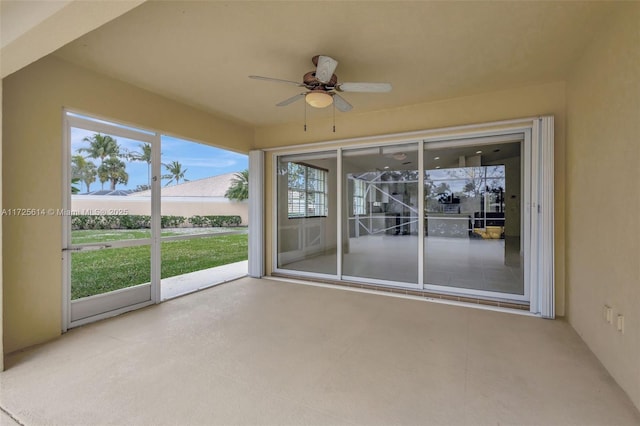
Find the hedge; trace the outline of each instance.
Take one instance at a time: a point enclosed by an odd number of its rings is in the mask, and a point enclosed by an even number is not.
[[[233,226],[237,226],[241,224],[241,217],[236,215],[232,216],[200,216],[196,215],[189,218],[188,221],[195,227],[216,227]]]
[[[75,215],[71,217],[72,230],[119,229],[139,229],[150,228],[151,218],[147,215]],[[188,219],[183,216],[161,216],[161,228],[170,228],[177,227],[187,222],[196,227],[212,227],[237,226],[241,224],[241,220],[240,216],[194,216]]]

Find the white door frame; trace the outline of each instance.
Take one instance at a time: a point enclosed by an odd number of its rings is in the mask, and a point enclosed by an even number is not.
[[[552,116],[541,116],[528,118],[395,134],[323,142],[264,150],[271,153],[272,169],[272,270],[302,277],[343,279],[342,272],[340,251],[342,244],[341,220],[337,220],[338,275],[330,275],[296,271],[278,268],[277,195],[277,160],[279,156],[320,151],[337,150],[338,191],[338,210],[341,206],[342,183],[341,174],[341,152],[343,147],[360,147],[393,145],[401,143],[419,142],[420,148],[429,143],[436,143],[474,138],[497,137],[520,132],[524,134],[522,179],[524,204],[522,208],[523,222],[526,224],[522,234],[524,250],[529,252],[528,261],[525,262],[525,294],[529,300],[531,313],[546,318],[555,318],[554,247],[554,219],[553,215],[554,195],[554,168],[553,157],[554,135],[554,120]],[[359,278],[363,283],[369,280]],[[423,186],[418,192],[424,192]],[[389,286],[394,283],[382,283]]]
[[[152,148],[151,229],[151,238],[131,241],[117,241],[104,244],[71,244],[71,215],[62,213],[63,228],[62,241],[63,282],[62,301],[62,332],[70,328],[113,316],[129,311],[160,302],[160,178],[160,134],[125,126],[114,125],[96,118],[97,121],[80,117],[77,112],[65,108],[63,112],[63,146],[62,201],[63,211],[69,212],[71,208],[70,182],[71,175],[70,128],[75,127],[132,139],[150,144]],[[77,301],[71,301],[71,253],[82,249],[121,248],[142,245],[149,245],[151,249],[151,282],[98,295],[87,297]],[[77,315],[78,319],[71,318],[73,312],[84,312]],[[86,316],[88,312],[100,312]]]

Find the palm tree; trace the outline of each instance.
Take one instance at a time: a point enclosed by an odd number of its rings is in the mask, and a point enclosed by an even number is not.
[[[78,184],[80,179],[78,178],[72,178],[71,181],[71,193],[73,194],[77,194],[80,192],[80,188],[76,185]]]
[[[97,169],[94,163],[86,160],[83,156],[79,155],[74,155],[72,158],[72,180],[76,180],[76,182],[83,182],[86,186],[86,192],[90,192],[90,184],[96,181]]]
[[[152,148],[150,143],[144,143],[139,145],[141,151],[136,151],[128,153],[128,158],[133,161],[139,161],[147,163],[148,171],[148,184],[147,184],[150,189],[151,185],[151,170],[152,152]]]
[[[173,161],[168,164],[162,164],[168,170],[168,174],[162,176],[163,179],[171,179],[164,185],[167,186],[173,182],[175,182],[176,185],[180,183],[180,180],[189,181],[184,177],[188,169],[182,169],[182,164],[178,161]]]
[[[77,150],[80,152],[86,152],[88,157],[101,160],[101,166],[106,157],[118,157],[120,153],[120,148],[116,140],[110,136],[97,133],[89,137],[83,138],[83,142],[88,142],[91,146],[87,148],[84,147]]]
[[[225,197],[233,200],[242,201],[248,199],[249,193],[249,171],[250,170],[246,169],[240,172],[235,173],[230,186],[226,192]]]
[[[101,165],[98,169],[98,173],[101,183],[109,181],[111,191],[115,191],[117,183],[127,184],[129,176],[126,170],[126,163],[115,157],[108,157]]]
[[[87,142],[91,145],[87,148],[87,147],[80,148],[76,151],[80,153],[85,152],[88,158],[99,159],[101,160],[100,167],[103,167],[106,157],[115,158],[120,156],[120,148],[116,139],[115,139],[110,136],[97,133],[89,137],[83,138],[83,142]],[[101,183],[103,184],[107,181],[101,179]]]

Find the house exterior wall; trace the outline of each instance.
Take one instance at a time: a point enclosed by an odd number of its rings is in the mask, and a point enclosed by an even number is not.
[[[567,285],[567,319],[640,409],[640,234],[638,222],[640,207],[640,21],[640,3],[628,3],[618,14],[612,16],[602,31],[595,34],[593,42],[576,65],[567,83],[567,224],[566,231],[567,253],[566,279]],[[616,331],[616,322],[609,324],[603,318],[603,305],[612,306],[614,315],[623,314],[625,319],[625,334]]]
[[[565,224],[564,211],[565,169],[565,84],[561,82],[550,83],[435,102],[425,103],[381,112],[344,114],[336,124],[337,133],[333,134],[331,121],[314,123],[307,128],[311,131],[304,132],[301,126],[295,124],[256,129],[255,149],[276,148],[309,143],[415,131],[544,115],[555,115],[555,137],[555,261],[556,315],[563,316],[565,301],[564,272],[564,234]],[[274,232],[272,228],[274,207],[273,203],[272,158],[268,154],[265,158],[265,261],[267,274],[272,272],[272,248]],[[329,149],[329,146],[323,146],[321,150]]]
[[[253,130],[227,121],[212,115],[71,64],[50,55],[3,79],[3,208],[16,208],[61,209],[62,196],[63,108],[67,107],[96,116],[179,136],[247,154],[253,139]],[[10,352],[55,338],[61,331],[62,285],[62,268],[60,252],[62,245],[62,218],[54,216],[22,217],[6,215],[3,219],[4,298],[3,302],[4,332],[4,353]]]
[[[161,215],[166,216],[183,216],[187,218],[197,215],[201,216],[214,215],[236,215],[241,217],[243,227],[248,225],[248,204],[246,200],[241,202],[229,200],[223,197],[162,197],[161,202]],[[150,215],[150,197],[110,196],[73,196],[73,210],[77,210],[78,215],[88,211],[126,211],[131,215]]]

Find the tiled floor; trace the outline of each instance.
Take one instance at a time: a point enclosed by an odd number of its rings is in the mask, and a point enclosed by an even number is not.
[[[0,422],[12,424],[9,414],[22,425],[58,424],[63,425],[129,424],[134,425],[231,425],[235,424],[410,425],[639,425],[640,414],[575,332],[566,322],[355,292],[273,281],[245,278],[74,330],[56,340],[6,358],[7,371],[0,374]]]
[[[519,249],[519,238],[507,241],[503,239],[490,240],[463,238],[429,237],[425,239],[425,283],[448,287],[494,291],[510,294],[524,294],[523,270]],[[343,274],[348,276],[387,280],[402,283],[417,283],[418,265],[417,257],[419,240],[415,235],[389,235],[379,234],[349,239],[348,251],[344,255]],[[285,269],[333,274],[336,273],[336,253],[322,256],[316,256],[284,265]]]

